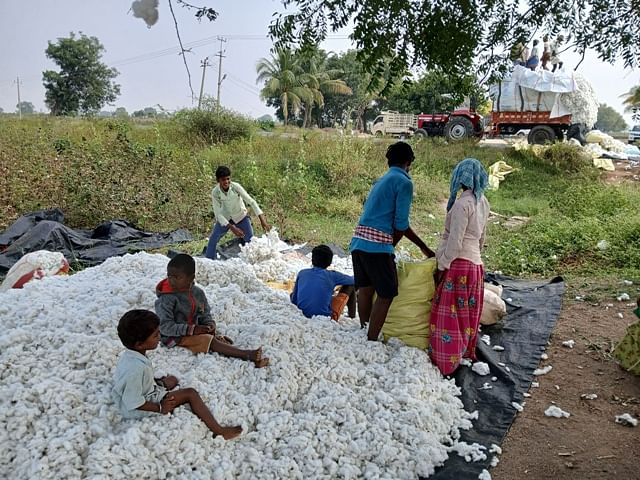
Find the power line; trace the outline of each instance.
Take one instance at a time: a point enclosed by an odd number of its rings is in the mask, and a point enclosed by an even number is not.
[[[114,61],[109,64],[114,67],[132,64],[150,60],[164,56],[181,53],[180,47],[176,46],[155,51],[143,53],[136,56]],[[212,44],[219,41],[220,36],[208,37],[183,44],[187,50],[198,48],[207,45]],[[268,40],[271,38],[267,35],[249,35],[234,34],[221,37],[230,40]],[[327,36],[327,40],[333,40],[350,39],[345,35],[336,35],[332,36]]]

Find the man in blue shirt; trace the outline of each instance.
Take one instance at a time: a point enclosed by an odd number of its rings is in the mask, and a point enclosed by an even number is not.
[[[355,318],[355,308],[354,277],[335,271],[327,270],[332,261],[333,253],[327,245],[318,245],[312,251],[312,268],[302,270],[298,273],[293,291],[290,297],[293,304],[299,307],[307,318],[317,315],[328,316],[337,321],[348,301],[348,313],[351,318]],[[334,298],[333,294],[336,286],[341,286],[340,291]]]
[[[393,299],[398,293],[398,283],[394,252],[394,247],[404,235],[417,246],[428,257],[436,256],[409,226],[409,216],[413,195],[413,184],[408,172],[415,157],[410,144],[398,142],[389,146],[386,153],[389,169],[373,186],[364,205],[363,211],[353,236],[350,248],[353,264],[359,316],[362,329],[369,322],[368,340],[377,341]],[[373,303],[374,292],[378,296]]]

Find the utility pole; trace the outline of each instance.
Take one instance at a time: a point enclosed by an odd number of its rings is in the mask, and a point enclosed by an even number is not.
[[[202,61],[201,62],[201,66],[203,70],[202,73],[201,85],[200,92],[199,96],[198,109],[201,109],[203,94],[203,92],[205,77],[206,68],[212,65],[208,63],[208,57],[207,57]]]
[[[226,74],[222,77],[222,58],[225,57],[223,49],[223,43],[226,43],[228,41],[223,37],[217,37],[220,42],[220,51],[215,55],[219,57],[218,77],[217,90],[217,102],[216,100],[217,108],[217,112],[220,113],[221,104],[220,99],[221,87],[222,81],[226,78]]]
[[[17,89],[18,105],[19,115],[19,119],[22,119],[21,103],[20,90],[20,83],[19,76],[17,76],[16,81]]]

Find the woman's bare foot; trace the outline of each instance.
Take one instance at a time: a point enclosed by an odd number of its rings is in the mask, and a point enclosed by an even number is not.
[[[265,367],[269,365],[270,361],[268,357],[263,357],[263,354],[262,347],[261,347],[254,351],[254,352],[251,359],[254,363],[256,368],[261,368]]]
[[[239,436],[242,432],[242,427],[240,426],[235,426],[233,427],[221,427],[220,432],[215,433],[216,437],[218,435],[222,436],[225,440],[230,440]]]

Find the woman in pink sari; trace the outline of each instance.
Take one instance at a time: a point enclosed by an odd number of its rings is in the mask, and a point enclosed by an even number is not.
[[[455,168],[452,175],[445,227],[441,243],[436,253],[438,265],[436,293],[433,301],[430,322],[430,342],[429,353],[433,363],[437,365],[443,375],[450,375],[457,369],[462,358],[476,359],[475,352],[479,323],[483,305],[484,283],[484,271],[480,253],[484,242],[486,225],[490,207],[483,193],[488,184],[488,174],[477,159],[467,158],[459,163]],[[463,191],[458,198],[458,191]]]

